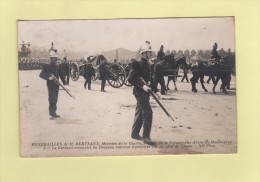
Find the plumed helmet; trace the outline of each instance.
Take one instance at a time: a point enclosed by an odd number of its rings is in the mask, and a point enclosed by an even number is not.
[[[142,54],[144,52],[152,52],[152,48],[150,43],[151,42],[147,41],[141,46],[140,50],[140,54]]]
[[[55,57],[53,58],[58,58],[58,56],[57,52],[53,51],[51,51],[49,56],[50,58]]]

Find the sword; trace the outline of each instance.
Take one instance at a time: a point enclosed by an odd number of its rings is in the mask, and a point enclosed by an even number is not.
[[[169,118],[174,122],[174,119],[172,117],[164,107],[157,97],[155,93],[150,89],[148,89],[148,93],[153,97],[162,109]],[[142,83],[143,81],[143,85],[144,84],[148,87],[149,87],[142,77],[139,78]]]
[[[53,77],[55,83],[63,88],[63,90],[65,90],[68,95],[74,99],[76,98],[70,94],[68,90],[68,89],[65,88],[53,74],[51,74],[51,77]]]

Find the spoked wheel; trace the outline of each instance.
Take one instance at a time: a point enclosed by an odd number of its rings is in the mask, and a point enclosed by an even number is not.
[[[70,74],[71,80],[76,81],[79,79],[79,68],[77,64],[76,63],[72,63],[70,66]]]
[[[107,67],[108,77],[108,83],[114,88],[118,88],[123,86],[125,82],[126,78],[126,76],[125,71],[123,67],[117,64],[113,64],[113,65]]]

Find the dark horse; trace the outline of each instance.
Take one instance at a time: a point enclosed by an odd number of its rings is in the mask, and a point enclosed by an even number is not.
[[[185,56],[177,57],[179,58],[174,59],[174,54],[169,54],[171,55],[166,55],[164,58],[164,64],[165,68],[164,73],[165,76],[168,76],[167,85],[167,90],[169,90],[169,84],[171,80],[174,82],[175,90],[177,90],[176,82],[176,78],[179,76],[178,73],[180,67],[184,69],[186,69],[188,68],[188,64],[187,64]]]
[[[215,84],[214,82],[213,92],[215,95],[215,88],[218,83],[218,82],[221,78],[222,83],[221,88],[223,92],[223,93],[228,94],[226,87],[228,87],[230,83],[231,77],[231,73],[233,73],[235,69],[235,57],[234,55],[230,55],[223,58],[222,58],[214,63],[210,62],[206,63],[204,62],[200,62],[196,65],[191,65],[191,69],[193,76],[190,80],[192,86],[192,90],[195,94],[197,92],[196,85],[196,84],[199,78],[200,82],[205,92],[208,92],[204,85],[204,76],[216,76],[217,78]]]

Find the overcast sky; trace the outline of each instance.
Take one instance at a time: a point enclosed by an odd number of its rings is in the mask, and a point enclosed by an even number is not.
[[[125,19],[103,20],[66,20],[44,21],[18,21],[18,43],[25,42],[30,42],[32,46],[42,47],[48,49],[50,48],[52,42],[54,42],[54,47],[59,50],[84,51],[93,54],[118,48],[123,48],[134,51],[138,50],[142,44],[147,40],[151,42],[152,47],[155,51],[159,50],[160,45],[164,44],[165,50],[208,49],[212,49],[213,44],[217,41],[219,48],[229,49],[230,47],[233,52],[235,47],[234,17],[221,17],[219,18],[179,18],[157,19]]]

